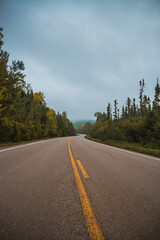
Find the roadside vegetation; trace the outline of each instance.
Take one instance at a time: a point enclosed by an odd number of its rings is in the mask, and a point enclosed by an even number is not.
[[[82,134],[88,134],[91,130],[93,126],[94,125],[90,122],[85,122],[84,124],[79,126],[75,126],[76,132]]]
[[[25,69],[24,63],[22,61],[18,61],[14,60],[10,67],[8,63],[9,61],[9,52],[2,50],[3,42],[3,36],[2,32],[3,30],[0,26],[0,144],[4,143],[26,141],[56,137],[67,136],[75,135],[75,131],[71,121],[67,117],[66,112],[56,114],[54,110],[48,107],[47,106],[43,92],[34,92],[30,85],[25,82],[25,76],[23,72]]]
[[[154,89],[154,99],[152,102],[150,98],[151,97],[144,95],[145,83],[143,78],[139,83],[139,102],[137,105],[135,97],[132,100],[128,97],[125,104],[122,108],[121,113],[118,107],[117,99],[115,99],[113,113],[112,112],[111,105],[109,102],[106,111],[102,113],[100,112],[95,113],[96,121],[92,128],[89,132],[87,138],[114,146],[125,148],[132,150],[151,154],[156,156],[160,156],[160,89],[159,80],[157,79],[156,85]]]
[[[160,149],[156,149],[144,147],[140,145],[135,143],[131,143],[122,141],[114,140],[110,140],[110,139],[103,141],[99,139],[91,138],[88,134],[85,138],[89,140],[105,144],[111,146],[124,149],[133,151],[145,154],[151,155],[156,157],[160,157]]]

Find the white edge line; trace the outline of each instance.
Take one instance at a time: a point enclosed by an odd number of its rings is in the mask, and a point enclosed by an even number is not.
[[[142,153],[143,154],[137,153],[131,150],[127,150],[119,148],[105,144],[93,141],[92,142],[99,144],[101,144],[103,146],[107,146],[109,148],[117,149],[117,150],[125,152],[136,155],[146,158],[149,158],[155,160],[160,161],[160,158],[152,157]]]
[[[46,141],[50,141],[56,139],[54,138],[52,139],[48,139],[40,141],[35,141],[37,142],[30,143],[23,145],[15,147],[8,148],[6,149],[0,150],[0,153],[3,152],[12,150],[20,148],[25,147],[36,144],[41,143]]]

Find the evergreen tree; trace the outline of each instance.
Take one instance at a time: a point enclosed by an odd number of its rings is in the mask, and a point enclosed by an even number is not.
[[[111,110],[112,112],[111,108],[111,104],[109,103],[108,103],[107,110],[107,114],[106,119],[108,120],[112,118],[112,115]]]
[[[123,104],[122,109],[121,117],[124,121],[125,117],[125,108]]]
[[[141,82],[141,80],[139,81],[140,85],[140,96],[139,94],[140,107],[139,112],[140,116],[144,117],[142,116],[144,115],[143,100],[143,94],[145,85],[144,80],[143,78]]]
[[[115,122],[117,119],[118,121],[118,110],[117,106],[118,104],[116,99],[115,98],[114,105],[114,110],[113,114]]]
[[[57,116],[54,110],[47,107],[44,97],[44,95],[42,92],[38,92],[34,93],[30,85],[27,85],[24,79],[25,77],[23,72],[25,68],[23,61],[12,61],[12,65],[8,67],[9,55],[7,52],[2,50],[3,40],[2,28],[0,26],[0,143],[3,142],[15,141],[36,139],[44,137],[49,137],[75,135],[74,127],[67,117],[66,111],[61,114],[63,115]],[[57,125],[60,117],[62,124]]]
[[[131,109],[131,115],[132,117],[136,117],[137,113],[136,106],[136,101],[134,97],[132,102]]]
[[[102,112],[96,112],[94,115],[94,117],[97,117],[96,121],[99,121],[103,123],[107,120],[107,116],[105,112],[101,113]]]
[[[118,115],[118,121],[120,118],[119,109],[117,109]]]
[[[128,96],[126,103],[127,111],[127,117],[130,117],[131,115],[131,100]]]
[[[155,92],[153,104],[153,111],[158,114],[160,114],[160,87],[158,77],[157,79],[157,83],[155,88]]]

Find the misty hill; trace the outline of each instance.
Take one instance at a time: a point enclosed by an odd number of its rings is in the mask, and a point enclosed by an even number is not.
[[[79,126],[83,125],[87,122],[89,122],[93,124],[95,123],[95,120],[78,120],[76,121],[72,121],[73,125],[75,126]]]

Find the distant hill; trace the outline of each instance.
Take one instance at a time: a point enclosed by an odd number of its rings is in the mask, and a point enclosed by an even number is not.
[[[95,123],[95,120],[75,120],[77,121],[72,121],[73,125],[75,126],[79,126],[83,125],[87,122],[89,122],[93,124]]]

